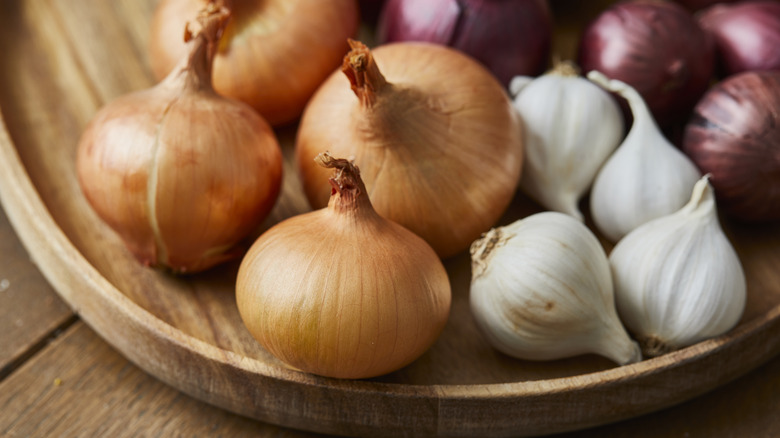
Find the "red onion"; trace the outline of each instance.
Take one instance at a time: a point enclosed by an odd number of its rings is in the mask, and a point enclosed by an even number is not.
[[[700,10],[718,3],[728,3],[736,0],[674,0],[678,3],[684,6],[691,11],[695,11]]]
[[[385,0],[360,0],[359,5],[360,13],[362,21],[370,25],[377,25],[378,18],[384,4]]]
[[[587,26],[580,42],[579,63],[584,72],[598,70],[610,78],[620,80],[634,87],[645,100],[659,125],[666,128],[676,121],[686,120],[690,111],[707,88],[714,70],[714,46],[711,40],[687,11],[676,3],[647,0],[635,0],[615,4],[603,12]]]
[[[720,69],[725,76],[751,70],[780,70],[780,3],[773,1],[746,1],[728,5],[717,5],[703,11],[699,18],[700,25],[714,36]]]
[[[692,118],[686,128],[683,149],[703,172],[712,174],[711,183],[719,200],[719,205],[734,217],[748,221],[780,220],[780,112],[780,72],[746,72],[731,77],[713,87],[702,99],[696,107]]]
[[[411,41],[426,41],[445,45],[458,49],[475,58],[489,68],[504,86],[516,75],[534,76],[543,72],[548,65],[552,35],[552,18],[546,0],[515,0],[509,1],[489,0],[388,0],[379,19],[378,38],[380,42]]]

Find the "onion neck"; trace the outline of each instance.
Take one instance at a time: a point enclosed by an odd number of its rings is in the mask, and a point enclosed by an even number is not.
[[[224,4],[224,0],[208,2],[194,22],[189,22],[185,28],[184,35],[184,41],[188,43],[188,54],[183,57],[172,71],[162,82],[163,86],[173,87],[192,91],[213,90],[212,83],[212,71],[213,61],[218,49],[220,39],[230,17],[230,11]]]
[[[368,47],[361,42],[350,39],[349,42],[351,49],[349,53],[344,57],[341,70],[346,75],[350,82],[353,91],[364,106],[371,107],[375,103],[377,96],[388,83],[378,68]]]
[[[323,167],[334,169],[334,175],[329,180],[332,188],[331,195],[328,205],[328,209],[337,213],[347,214],[364,213],[375,214],[374,210],[367,195],[367,191],[360,175],[359,168],[350,160],[339,158],[334,158],[327,151],[318,155],[314,160]]]

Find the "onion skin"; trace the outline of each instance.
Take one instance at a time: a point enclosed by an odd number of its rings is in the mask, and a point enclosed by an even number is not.
[[[328,173],[313,161],[321,144],[327,146],[335,156],[354,157],[371,196],[372,203],[379,214],[404,226],[425,239],[441,257],[449,257],[466,249],[483,232],[495,224],[511,201],[518,185],[522,165],[523,133],[521,123],[503,88],[486,69],[472,59],[450,48],[428,43],[397,43],[381,46],[371,51],[354,41],[355,48],[345,57],[343,72],[335,72],[313,97],[302,118],[296,142],[296,159],[306,195],[313,208],[322,208],[328,203],[329,192],[320,182],[328,177]],[[350,57],[361,53],[368,56],[368,73],[358,78],[351,72]]]
[[[243,101],[253,107],[272,125],[280,125],[293,121],[299,117],[307,101],[326,77],[338,67],[347,48],[346,40],[357,32],[359,17],[357,0],[253,0],[234,0],[227,2],[233,13],[233,18],[226,29],[214,65],[214,88],[220,94]],[[186,22],[197,14],[208,0],[162,0],[156,8],[152,23],[149,44],[150,62],[155,75],[159,80],[167,74],[184,52],[184,46],[181,42],[181,30]]]
[[[622,81],[634,87],[645,100],[657,122],[662,128],[666,128],[681,120],[687,120],[691,110],[708,86],[714,70],[714,44],[708,34],[703,31],[689,13],[678,4],[654,0],[634,0],[615,4],[603,12],[587,26],[581,39],[578,54],[578,63],[584,72],[598,70],[608,77]]]
[[[780,3],[773,1],[745,1],[733,4],[719,4],[705,10],[697,17],[701,26],[713,36],[716,46],[721,74],[727,76],[750,70],[780,70]]]
[[[243,321],[256,340],[285,364],[303,371],[329,377],[354,379],[374,377],[392,372],[410,363],[424,353],[437,339],[448,319],[451,302],[451,291],[446,271],[433,250],[420,238],[404,228],[379,216],[373,209],[361,181],[343,184],[343,174],[331,179],[334,194],[328,207],[285,220],[264,233],[249,250],[240,267],[236,285],[237,306]]]
[[[455,48],[475,58],[491,70],[506,88],[513,77],[518,75],[535,76],[543,72],[549,63],[553,27],[551,13],[545,0],[519,0],[505,1],[483,0],[388,0],[381,14],[378,29],[378,38],[380,42],[420,41],[441,44]]]
[[[198,37],[190,43],[193,51],[165,80],[153,88],[125,95],[104,106],[88,124],[79,141],[76,166],[81,189],[94,210],[122,239],[128,248],[143,264],[167,267],[179,273],[200,271],[243,254],[238,242],[253,231],[271,210],[279,193],[282,170],[281,153],[272,129],[254,110],[243,103],[219,96],[213,90],[209,81],[211,49]]]
[[[780,107],[780,72],[746,72],[731,77],[716,85],[702,98],[685,130],[683,149],[703,172],[711,174],[711,183],[715,190],[718,203],[731,217],[750,222],[780,220],[780,117],[777,112]]]
[[[678,3],[682,5],[691,11],[697,11],[706,8],[715,4],[724,3],[731,3],[736,0],[674,0]]]

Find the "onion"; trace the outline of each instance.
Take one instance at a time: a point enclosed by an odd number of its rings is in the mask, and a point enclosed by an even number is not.
[[[728,5],[717,5],[704,11],[698,18],[702,27],[713,35],[715,41],[719,64],[722,74],[726,76],[750,70],[780,70],[780,3],[773,1],[746,1]]]
[[[119,234],[131,252],[144,264],[168,267],[177,272],[196,272],[242,254],[244,250],[237,243],[254,230],[270,211],[279,193],[282,170],[281,152],[271,127],[251,108],[240,102],[220,96],[214,92],[210,80],[213,53],[228,14],[224,9],[211,8],[198,19],[203,27],[193,36],[187,47],[189,52],[171,74],[155,87],[123,96],[109,103],[96,114],[83,133],[77,149],[77,171],[82,191],[98,215]]]
[[[718,3],[728,3],[736,1],[734,0],[674,0],[678,3],[684,6],[691,11],[695,11],[700,10]]]
[[[327,145],[336,156],[353,157],[359,166],[377,212],[415,232],[426,240],[441,257],[448,257],[466,249],[471,243],[498,220],[512,199],[519,181],[522,164],[523,144],[521,123],[504,89],[487,70],[471,58],[447,47],[426,43],[398,43],[381,46],[372,51],[359,42],[352,41],[353,49],[344,59],[343,67],[325,82],[309,103],[300,123],[296,144],[296,158],[307,197],[313,208],[321,208],[327,204],[330,193],[320,182],[327,178],[327,171],[313,161],[322,145]]]
[[[597,70],[609,77],[627,83],[637,90],[645,100],[657,122],[664,128],[680,120],[686,120],[693,106],[708,87],[714,68],[714,48],[711,40],[687,11],[675,3],[650,0],[634,0],[615,4],[600,14],[585,30],[580,43],[578,62],[584,72]]]
[[[389,373],[413,361],[427,350],[439,336],[448,318],[451,301],[449,280],[443,265],[429,245],[410,231],[380,216],[374,211],[357,167],[348,161],[323,154],[318,161],[326,167],[338,169],[330,180],[333,193],[327,208],[293,217],[278,224],[259,237],[242,262],[236,282],[237,309],[249,331],[266,349],[288,365],[310,373],[339,378],[367,378]]]
[[[359,18],[357,0],[217,0],[217,3],[227,3],[233,12],[233,18],[227,27],[214,62],[214,87],[220,94],[244,101],[253,107],[273,126],[292,121],[299,117],[307,101],[326,77],[339,66],[342,55],[347,49],[346,39],[356,34]],[[155,11],[150,34],[150,62],[156,77],[163,78],[186,50],[179,40],[185,22],[195,15],[205,4],[215,0],[161,0]]]
[[[548,64],[552,37],[552,18],[546,0],[517,0],[507,1],[485,0],[388,0],[380,17],[378,36],[380,42],[421,41],[443,44],[458,49],[480,61],[490,69],[505,87],[515,75],[535,76],[543,72]]]
[[[711,174],[711,181],[720,205],[732,216],[747,221],[764,221],[780,219],[780,114],[780,72],[746,72],[731,77],[716,85],[705,95],[696,107],[692,118],[686,128],[683,149],[703,172]]]
[[[378,18],[385,2],[385,0],[360,0],[359,4],[360,10],[361,20],[367,24],[371,26],[375,26],[377,24]]]

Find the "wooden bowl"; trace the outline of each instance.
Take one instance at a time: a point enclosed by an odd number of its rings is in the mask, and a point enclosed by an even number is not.
[[[146,57],[147,34],[155,0],[98,1],[20,0],[5,5],[0,20],[0,100],[4,124],[0,128],[0,197],[12,223],[37,266],[65,300],[98,333],[131,361],[161,380],[201,400],[262,421],[318,432],[366,436],[432,435],[455,436],[537,435],[578,429],[633,417],[695,397],[751,370],[780,352],[780,228],[776,225],[750,227],[724,222],[725,226],[740,255],[748,278],[748,305],[740,324],[729,334],[656,358],[621,368],[595,355],[548,362],[530,362],[508,358],[488,346],[475,326],[468,305],[470,265],[467,253],[445,261],[454,290],[451,318],[438,342],[422,357],[401,371],[376,379],[356,381],[322,378],[288,369],[256,344],[243,326],[236,309],[233,290],[238,261],[198,275],[177,277],[138,265],[114,234],[96,217],[78,188],[74,167],[76,143],[85,125],[102,104],[120,95],[153,84]],[[286,160],[283,194],[265,227],[308,209],[291,161],[295,127],[278,130]],[[558,2],[558,52],[570,57],[581,23],[610,2]],[[501,222],[510,222],[540,209],[519,195]]]

